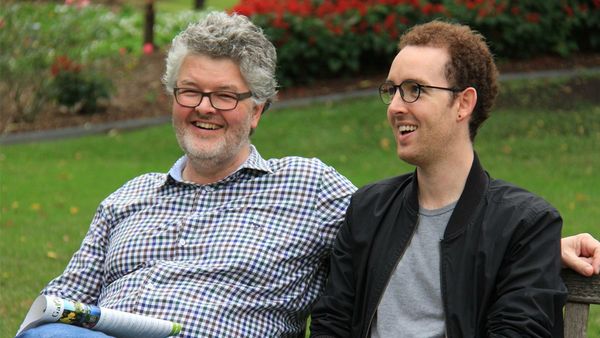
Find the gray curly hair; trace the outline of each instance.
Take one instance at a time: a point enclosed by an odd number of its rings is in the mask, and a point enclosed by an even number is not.
[[[217,58],[229,58],[239,65],[241,73],[253,95],[254,102],[258,104],[273,100],[277,92],[277,82],[275,77],[276,61],[276,49],[263,33],[261,28],[255,25],[246,17],[235,13],[230,15],[223,12],[210,12],[199,22],[191,24],[174,38],[166,59],[166,69],[162,80],[168,93],[172,95],[176,83],[179,70],[184,58],[189,54],[199,54]]]

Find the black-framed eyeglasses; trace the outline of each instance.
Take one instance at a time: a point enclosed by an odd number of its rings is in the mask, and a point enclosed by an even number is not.
[[[237,106],[239,101],[249,98],[253,95],[252,92],[238,93],[226,91],[203,92],[189,88],[179,88],[177,87],[172,90],[176,101],[181,106],[189,108],[195,108],[200,105],[204,97],[208,97],[210,103],[213,108],[223,111],[234,110]]]
[[[379,93],[380,97],[384,104],[389,105],[391,102],[396,92],[399,91],[401,97],[404,102],[408,103],[412,103],[418,100],[423,89],[424,88],[428,88],[444,90],[450,91],[455,93],[463,90],[464,89],[443,87],[424,85],[420,84],[413,80],[407,80],[397,85],[391,82],[385,82],[379,86]]]

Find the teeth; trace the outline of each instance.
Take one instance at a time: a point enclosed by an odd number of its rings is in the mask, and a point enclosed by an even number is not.
[[[417,128],[417,126],[411,125],[400,125],[398,129],[400,133],[409,132],[415,131]]]
[[[194,122],[194,125],[199,128],[205,129],[214,130],[218,129],[218,126],[213,124],[200,122]]]

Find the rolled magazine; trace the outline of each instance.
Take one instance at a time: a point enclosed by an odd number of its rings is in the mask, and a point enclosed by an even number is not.
[[[48,323],[63,323],[82,327],[102,332],[108,335],[120,338],[142,337],[147,338],[163,338],[179,334],[181,330],[180,324],[169,321],[146,316],[119,311],[64,299],[54,296],[40,295],[34,301],[18,331],[17,335],[29,329]]]

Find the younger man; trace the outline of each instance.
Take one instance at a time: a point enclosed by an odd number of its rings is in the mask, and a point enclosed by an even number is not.
[[[473,149],[473,141],[480,126],[487,119],[497,93],[497,69],[483,37],[466,26],[436,21],[414,27],[401,38],[399,51],[392,64],[387,80],[380,88],[381,99],[388,105],[387,116],[394,133],[400,159],[416,166],[415,172],[365,186],[353,196],[331,256],[331,270],[325,292],[312,312],[312,336],[345,337],[546,337],[562,335],[562,310],[566,297],[566,290],[560,278],[560,238],[562,223],[559,213],[541,198],[509,183],[491,178],[483,168]]]

